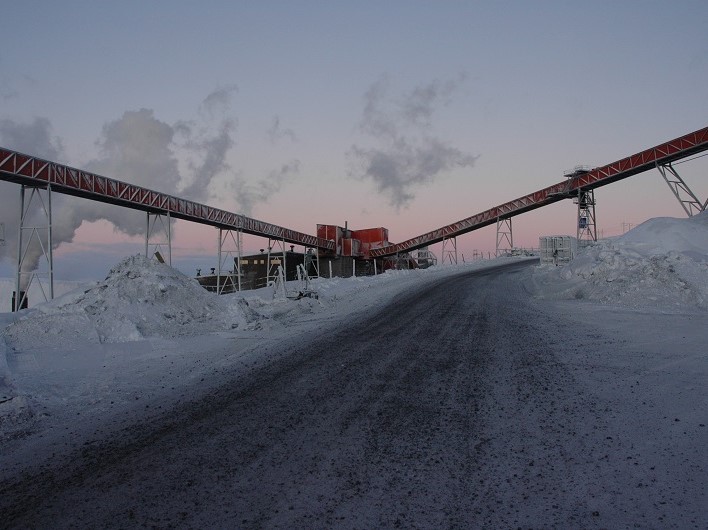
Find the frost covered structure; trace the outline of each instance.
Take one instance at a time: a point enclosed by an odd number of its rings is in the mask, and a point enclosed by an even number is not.
[[[111,270],[107,278],[86,291],[75,291],[46,304],[41,305],[6,329],[6,338],[9,345],[20,339],[25,347],[30,336],[39,344],[46,345],[50,336],[55,345],[69,344],[76,340],[95,342],[121,342],[153,337],[174,337],[242,326],[248,322],[249,309],[246,302],[226,304],[217,296],[204,290],[196,281],[168,266],[141,256],[133,256],[124,260]]]

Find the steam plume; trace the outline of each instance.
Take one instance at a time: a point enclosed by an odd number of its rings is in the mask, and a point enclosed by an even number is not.
[[[45,118],[35,118],[32,122],[25,124],[20,124],[8,119],[0,119],[0,142],[3,147],[26,153],[33,153],[37,157],[52,160],[61,160],[65,156],[61,140],[53,134],[50,122]],[[2,182],[0,196],[0,222],[4,222],[6,244],[0,247],[0,257],[16,260],[17,256],[17,236],[19,228],[20,204],[20,194],[18,185]],[[28,247],[24,262],[23,273],[36,269],[41,253],[41,248],[37,243]],[[46,216],[35,209],[28,212],[27,225],[32,226],[46,226]],[[38,231],[37,236],[41,238],[46,249],[46,238]],[[29,201],[29,194],[26,194],[26,200]],[[24,284],[21,289],[25,288]]]
[[[100,156],[83,166],[89,171],[166,193],[201,201],[208,199],[210,186],[215,177],[229,169],[226,159],[227,153],[233,145],[234,120],[228,117],[220,118],[218,124],[199,122],[179,122],[173,126],[157,119],[149,108],[126,112],[118,119],[105,124],[98,142]],[[131,235],[144,234],[146,229],[145,215],[137,211],[87,200],[82,200],[60,194],[52,194],[53,247],[73,240],[76,231],[82,223],[104,219],[110,221],[118,231]],[[5,147],[53,161],[64,159],[61,142],[51,134],[51,123],[45,118],[38,118],[28,125],[5,119],[0,121],[0,144]],[[19,216],[19,194],[1,193],[0,200],[7,234],[17,233]],[[229,95],[233,88],[219,90],[209,95],[202,104],[200,111],[218,113],[226,108]],[[35,270],[41,255],[41,248],[29,248],[24,263],[25,270]],[[17,252],[15,238],[6,237],[14,243],[0,248],[0,256],[13,258]],[[180,172],[177,153],[187,159],[187,171]],[[8,184],[9,189],[17,187]]]
[[[263,202],[267,202],[270,197],[279,191],[286,182],[296,177],[300,171],[300,164],[299,160],[293,160],[285,164],[278,169],[270,171],[266,177],[260,180],[255,184],[250,184],[240,178],[235,180],[232,186],[237,196],[242,213],[251,217],[253,208],[257,204]]]
[[[52,128],[48,119],[44,118],[36,118],[28,124],[19,124],[9,119],[0,119],[0,137],[4,146],[24,153],[23,149],[31,149],[30,153],[38,157],[53,161],[60,159],[63,155],[64,150],[61,140],[52,134]]]
[[[414,188],[435,181],[438,177],[458,167],[472,167],[477,157],[453,147],[434,135],[432,129],[432,119],[439,106],[447,103],[464,78],[444,82],[436,81],[417,87],[397,100],[389,98],[389,81],[385,77],[372,84],[364,96],[364,104],[360,126],[360,130],[375,141],[376,147],[364,147],[354,144],[348,152],[351,175],[363,179],[370,178],[380,192],[388,196],[390,204],[396,208],[406,207],[415,197]]]

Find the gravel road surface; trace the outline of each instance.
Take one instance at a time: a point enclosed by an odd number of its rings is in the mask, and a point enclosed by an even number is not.
[[[580,381],[564,358],[567,347],[581,348],[592,330],[577,329],[572,340],[548,333],[556,327],[519,281],[529,263],[516,264],[450,277],[398,296],[383,310],[313,337],[298,338],[287,345],[288,354],[232,383],[213,388],[200,399],[180,405],[149,422],[138,423],[108,439],[87,444],[72,455],[57,455],[52,463],[0,480],[1,527],[388,528],[503,528],[530,527],[587,528],[673,525],[662,519],[655,502],[635,494],[638,480],[634,462],[618,451],[618,438],[607,418],[607,404],[598,401],[586,382]],[[695,518],[682,521],[690,527],[699,525]],[[594,340],[613,340],[595,332]]]

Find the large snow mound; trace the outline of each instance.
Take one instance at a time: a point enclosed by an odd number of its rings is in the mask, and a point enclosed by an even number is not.
[[[532,285],[539,297],[565,299],[585,299],[599,302],[638,307],[684,308],[688,305],[708,310],[708,211],[687,219],[657,218],[649,220],[621,236],[600,241],[580,251],[573,261],[564,266],[539,266],[534,272]]]
[[[74,291],[30,310],[7,328],[4,333],[6,342],[11,348],[21,343],[22,350],[31,347],[65,347],[80,342],[122,342],[154,337],[176,337],[244,326],[255,318],[246,301],[227,304],[218,296],[203,289],[195,280],[164,264],[136,255],[125,259],[110,271],[107,278],[85,291]]]

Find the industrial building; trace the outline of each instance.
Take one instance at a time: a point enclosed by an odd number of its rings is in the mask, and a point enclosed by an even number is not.
[[[371,228],[356,230],[350,230],[346,222],[344,227],[333,225],[317,224],[317,237],[334,243],[332,250],[320,250],[319,257],[320,275],[345,277],[375,274],[391,268],[417,268],[416,262],[410,258],[400,259],[396,256],[392,257],[374,259],[371,255],[372,250],[385,248],[390,245],[388,229],[383,227]]]
[[[260,253],[235,257],[233,269],[228,271],[222,271],[220,276],[213,267],[210,273],[203,275],[199,270],[196,278],[203,287],[214,292],[224,293],[261,288],[266,286],[278,275],[278,267],[282,267],[286,281],[298,280],[298,266],[303,265],[309,276],[342,277],[373,275],[392,268],[418,268],[417,262],[407,256],[401,259],[393,258],[379,258],[375,260],[370,257],[370,250],[384,248],[389,245],[387,228],[381,227],[358,230],[350,230],[345,222],[345,227],[334,225],[317,224],[317,238],[333,242],[332,250],[328,250],[307,248],[305,252],[296,252],[293,244],[287,251],[273,251],[273,249],[261,249]]]
[[[267,286],[269,281],[273,280],[278,273],[278,268],[282,267],[286,281],[298,280],[297,268],[302,264],[310,277],[317,276],[316,253],[311,249],[304,253],[294,251],[294,246],[290,246],[290,251],[273,252],[262,249],[260,253],[238,257],[234,257],[234,268],[229,271],[223,271],[219,277],[214,267],[210,274],[202,275],[199,269],[196,278],[201,285],[208,290],[221,293],[227,293],[239,290],[251,290]],[[240,263],[240,279],[236,271],[239,271],[239,261]]]

